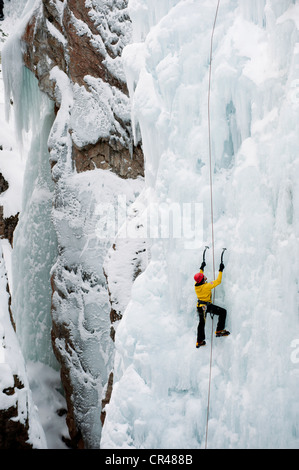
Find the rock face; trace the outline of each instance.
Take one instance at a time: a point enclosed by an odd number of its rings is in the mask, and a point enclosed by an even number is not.
[[[12,406],[4,410],[0,410],[0,449],[21,449],[32,448],[32,445],[27,442],[29,438],[28,431],[29,426],[27,418],[24,424],[19,421],[18,416],[18,406]],[[20,390],[24,388],[24,386],[19,380],[18,376],[14,375],[13,377],[14,381],[14,385],[6,388],[2,390],[2,394],[9,396],[13,396],[16,389]]]
[[[18,222],[18,214],[10,216],[11,217],[4,217],[3,210],[3,206],[0,206],[0,238],[4,238],[8,239],[11,245],[13,245],[13,233]],[[1,172],[0,174],[0,194],[1,194],[7,190],[9,186]]]
[[[78,0],[69,0],[63,3],[43,0],[42,10],[33,15],[26,28],[23,38],[25,44],[24,63],[37,77],[40,89],[45,92],[55,101],[58,112],[61,103],[56,91],[57,82],[51,73],[55,67],[65,73],[72,83],[77,85],[75,92],[75,101],[78,101],[79,124],[74,117],[69,128],[72,138],[72,159],[78,172],[99,168],[108,169],[125,178],[134,178],[144,174],[143,154],[140,145],[134,146],[132,140],[127,86],[120,61],[120,53],[130,38],[130,23],[125,0],[104,1],[101,6],[97,2]],[[89,102],[101,103],[98,122],[83,122],[86,118],[82,104]],[[98,134],[95,129],[91,139],[82,140],[77,131],[77,125],[84,127],[84,123],[98,128]]]
[[[120,56],[124,46],[130,41],[131,24],[127,11],[127,2],[123,0],[105,0],[101,2],[80,0],[43,0],[28,22],[22,37],[23,60],[26,66],[36,77],[40,88],[54,103],[55,119],[48,140],[52,177],[55,184],[53,207],[53,218],[58,240],[58,258],[51,271],[52,300],[52,343],[55,354],[61,366],[61,375],[68,407],[67,423],[74,448],[98,448],[102,424],[105,414],[101,409],[109,400],[112,385],[113,343],[110,333],[109,298],[103,266],[106,255],[113,242],[113,237],[101,239],[96,233],[103,204],[116,205],[118,192],[127,195],[127,204],[131,204],[141,190],[144,165],[141,144],[133,145],[130,117],[130,104]]]

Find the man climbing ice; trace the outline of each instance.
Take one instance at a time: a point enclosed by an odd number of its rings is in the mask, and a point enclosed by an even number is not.
[[[219,268],[219,273],[217,279],[208,283],[207,278],[204,274],[204,268],[207,264],[203,261],[200,268],[200,272],[194,275],[195,285],[195,291],[198,299],[197,306],[197,310],[199,314],[199,321],[197,333],[197,340],[196,347],[198,348],[205,345],[205,324],[207,312],[212,314],[218,315],[218,321],[215,333],[216,337],[227,336],[231,333],[225,329],[226,311],[227,310],[212,303],[211,304],[212,290],[221,283],[224,265],[221,261]]]

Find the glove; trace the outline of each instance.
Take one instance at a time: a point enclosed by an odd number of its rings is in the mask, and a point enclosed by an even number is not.
[[[222,272],[223,271],[225,267],[223,263],[221,263],[219,267],[219,271]]]
[[[204,270],[204,268],[206,265],[205,261],[204,263],[203,261],[200,268],[200,270]]]

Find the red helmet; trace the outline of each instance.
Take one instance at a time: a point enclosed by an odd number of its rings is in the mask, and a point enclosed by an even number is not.
[[[204,278],[204,274],[202,273],[197,273],[194,275],[194,279],[196,283],[200,283],[203,279]]]

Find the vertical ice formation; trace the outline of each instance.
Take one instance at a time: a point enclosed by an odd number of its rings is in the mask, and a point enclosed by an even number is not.
[[[54,106],[45,94],[39,91],[37,80],[29,70],[23,66],[19,37],[16,35],[8,40],[3,52],[4,77],[6,93],[6,101],[9,105],[11,95],[16,105],[15,113],[18,134],[22,141],[22,132],[31,130],[33,136],[26,164],[23,187],[23,202],[19,223],[15,232],[12,258],[13,280],[13,291],[12,308],[16,323],[17,331],[22,349],[26,360],[40,361],[53,366],[58,366],[51,345],[51,295],[50,272],[57,255],[57,241],[51,215],[54,185],[52,180],[49,160],[48,143],[49,133],[54,121]]]
[[[208,447],[214,448],[297,448],[299,440],[299,410],[296,397],[299,379],[298,363],[294,349],[298,343],[298,277],[299,197],[297,180],[299,133],[298,69],[299,65],[298,30],[299,3],[293,0],[241,1],[228,0],[221,3],[215,32],[211,100],[215,249],[217,258],[223,245],[228,248],[223,284],[217,289],[216,302],[228,309],[228,327],[232,333],[229,338],[214,341]],[[115,383],[103,430],[101,444],[103,448],[204,448],[209,370],[209,348],[197,351],[195,347],[197,321],[193,277],[199,266],[201,252],[185,246],[183,238],[152,239],[151,260],[146,270],[134,283],[131,301],[118,328],[116,336]],[[210,37],[217,3],[203,0],[183,1],[130,0],[129,9],[133,22],[135,43],[126,48],[123,55],[133,107],[136,133],[141,132],[145,157],[145,170],[148,204],[203,204],[203,237],[199,239],[199,248],[210,242],[211,228],[207,125],[207,98]],[[212,278],[212,256],[208,252],[206,274]],[[211,321],[208,317],[206,327],[208,343],[211,335]]]
[[[51,344],[51,297],[50,272],[57,255],[57,241],[51,214],[52,210],[53,186],[51,175],[47,143],[50,130],[54,119],[53,104],[44,96],[44,102],[40,104],[40,130],[35,129],[24,175],[23,200],[23,205],[18,226],[15,232],[12,261],[13,265],[13,298],[12,307],[16,320],[17,330],[26,359],[43,362],[52,366],[57,366]],[[39,93],[35,77],[30,72],[26,71],[36,83],[36,93]]]
[[[24,358],[20,345],[13,327],[14,323],[9,305],[11,299],[8,291],[8,279],[10,291],[12,291],[11,260],[11,248],[6,240],[1,240],[0,259],[0,289],[1,293],[0,324],[0,377],[0,449],[47,448],[46,438],[40,422],[36,408],[33,402],[26,371]],[[7,179],[9,187],[1,196],[4,217],[17,218],[16,214],[21,210],[21,190],[23,182],[23,169],[25,165],[21,158],[19,149],[15,138],[13,125],[11,128],[12,119],[5,123],[3,97],[1,101],[1,172]],[[8,30],[17,19],[13,19],[11,23],[1,23],[2,39],[6,38]],[[12,55],[13,66],[19,71],[19,55]],[[20,74],[14,74],[14,80],[10,82],[12,87],[16,87],[18,82],[20,83]],[[22,13],[26,13],[23,2],[18,2],[22,9]],[[3,92],[3,81],[1,72],[1,92]],[[3,43],[1,45],[2,67],[4,62],[2,52]],[[11,2],[15,7],[17,2]],[[21,13],[14,10],[14,14]],[[16,48],[10,50],[16,52]],[[10,232],[11,239],[12,241],[12,232]],[[11,230],[15,227],[10,226]]]
[[[25,358],[57,366],[51,345],[51,298],[50,271],[55,259],[57,251],[57,244],[55,232],[51,217],[53,188],[47,143],[49,134],[54,118],[53,104],[44,93],[40,93],[36,78],[23,64],[21,44],[20,40],[24,27],[34,8],[39,7],[39,2],[33,1],[24,2],[23,11],[19,12],[21,19],[17,23],[17,32],[8,39],[2,52],[3,74],[6,97],[6,113],[9,117],[11,97],[14,103],[14,111],[17,135],[21,145],[24,133],[31,131],[33,136],[29,153],[27,159],[23,185],[23,199],[21,215],[14,239],[14,249],[12,255],[13,283],[13,296],[12,307],[17,327],[17,332]],[[18,15],[18,10],[14,10],[14,16]]]

